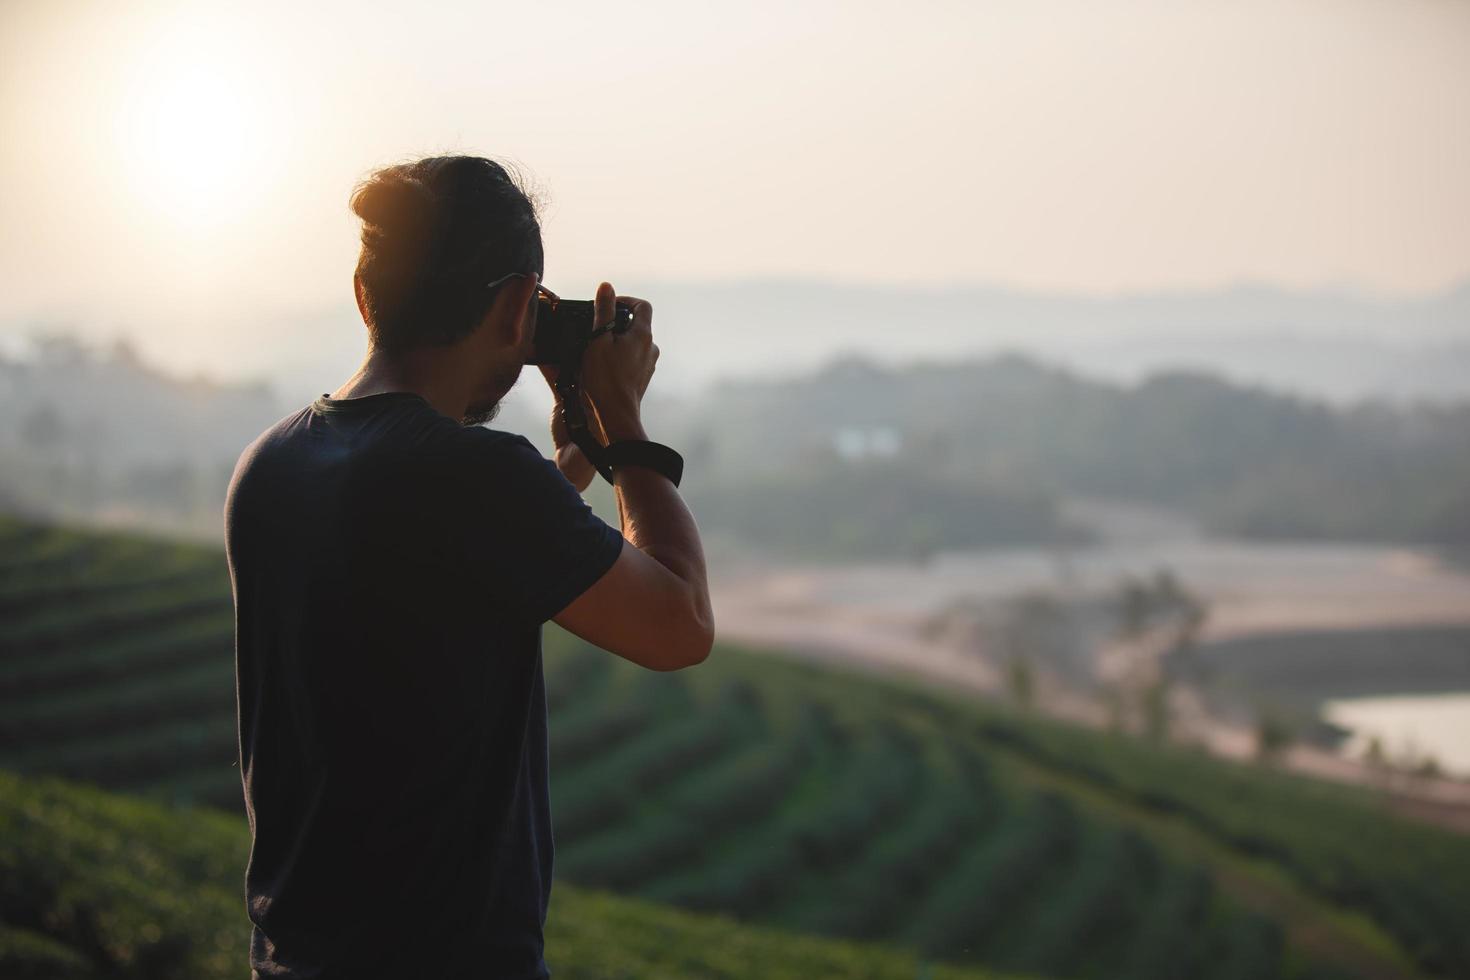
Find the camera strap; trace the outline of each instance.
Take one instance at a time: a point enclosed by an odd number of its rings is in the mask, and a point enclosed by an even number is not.
[[[645,440],[622,440],[604,447],[590,431],[581,397],[582,392],[577,372],[562,369],[558,373],[555,386],[561,401],[561,415],[571,440],[609,484],[613,483],[613,466],[623,464],[632,464],[651,468],[663,474],[677,487],[682,476],[683,458],[678,452],[662,444]]]
[[[612,482],[612,466],[604,458],[604,448],[591,432],[588,426],[585,408],[582,402],[580,381],[575,370],[569,370],[563,365],[558,372],[555,385],[560,401],[561,415],[570,439],[608,482]]]

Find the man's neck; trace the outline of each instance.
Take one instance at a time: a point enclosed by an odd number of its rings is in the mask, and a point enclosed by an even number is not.
[[[380,350],[371,350],[362,365],[352,377],[331,394],[331,398],[353,398],[387,392],[412,392],[420,395],[438,412],[456,420],[463,418],[470,400],[467,385],[446,362],[445,351],[414,351],[391,357]]]

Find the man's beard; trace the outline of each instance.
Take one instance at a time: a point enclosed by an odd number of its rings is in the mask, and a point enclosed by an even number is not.
[[[487,405],[470,405],[461,421],[463,426],[474,426],[483,425],[493,420],[498,415],[502,402],[498,400]]]
[[[501,376],[495,379],[487,390],[501,392],[494,401],[483,403],[472,403],[468,406],[461,421],[463,426],[474,426],[486,424],[497,416],[504,398],[517,383],[522,372],[523,364],[517,361],[502,372]]]

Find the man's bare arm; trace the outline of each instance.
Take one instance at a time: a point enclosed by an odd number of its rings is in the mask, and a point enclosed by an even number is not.
[[[613,475],[625,547],[611,569],[553,619],[580,637],[652,670],[673,670],[699,663],[707,657],[715,635],[703,551],[696,523],[673,483],[656,471],[635,465],[619,465]],[[650,304],[630,297],[616,297],[634,308],[633,324],[624,336],[605,335],[594,342],[583,365],[583,382],[609,442],[648,438],[641,420],[640,403],[659,353],[652,341]],[[615,296],[606,283],[597,293],[597,323],[611,319]]]

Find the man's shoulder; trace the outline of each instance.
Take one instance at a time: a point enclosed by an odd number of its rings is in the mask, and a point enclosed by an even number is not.
[[[384,427],[366,440],[356,433],[343,437],[323,431],[332,426],[309,405],[280,419],[255,438],[241,453],[230,482],[227,505],[234,505],[238,490],[251,483],[287,484],[323,470],[343,472],[338,464],[351,460],[351,471],[364,480],[377,481],[385,474],[416,475],[425,487],[465,486],[471,493],[522,488],[531,493],[548,492],[548,483],[561,476],[556,466],[524,434],[478,426],[465,426],[427,407],[405,404]]]
[[[297,410],[283,417],[269,426],[246,445],[238,456],[232,482],[238,482],[252,469],[263,462],[273,449],[289,441],[295,431],[299,431],[310,410],[309,406]]]
[[[484,426],[462,426],[461,430],[467,450],[478,454],[517,459],[526,459],[534,457],[545,461],[545,457],[525,435],[505,430],[492,429]]]
[[[321,438],[314,424],[331,425],[317,407],[321,402],[309,404],[283,417],[268,427],[246,446],[239,457],[239,466],[263,461],[275,455],[303,452],[361,452],[376,455],[435,458],[472,464],[477,461],[496,460],[532,461],[545,458],[529,439],[517,433],[478,426],[465,426],[437,412],[424,403],[405,401],[388,413],[389,425],[369,439],[362,439],[356,434],[339,442],[339,438]]]
[[[545,456],[527,437],[518,433],[479,426],[461,427],[461,432],[451,445],[452,465],[458,465],[491,480],[520,479],[533,482],[559,475],[556,464]]]

